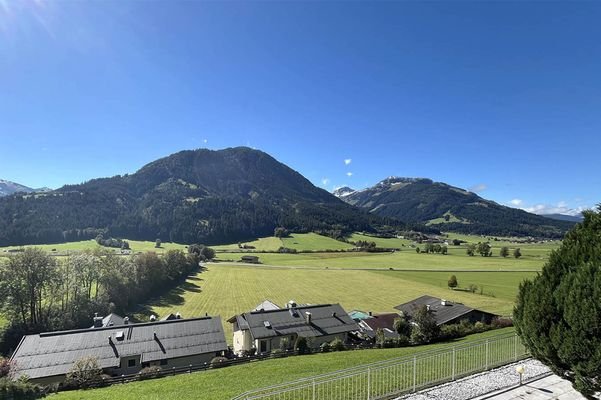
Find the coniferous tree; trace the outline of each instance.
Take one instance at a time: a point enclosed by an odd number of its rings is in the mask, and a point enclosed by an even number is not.
[[[558,375],[573,382],[574,387],[590,400],[596,392],[601,391],[601,351],[601,305],[598,300],[601,296],[601,205],[596,212],[590,211],[584,213],[584,221],[567,234],[560,248],[553,252],[540,274],[532,280],[528,280],[521,284],[514,312],[514,319],[517,332],[532,355],[547,365]]]

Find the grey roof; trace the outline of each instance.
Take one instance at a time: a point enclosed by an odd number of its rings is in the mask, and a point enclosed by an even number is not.
[[[430,306],[430,310],[436,321],[437,325],[441,325],[474,311],[478,311],[482,313],[493,315],[489,313],[471,308],[464,305],[464,304],[445,301],[445,305],[442,304],[443,300],[432,296],[424,295],[412,301],[399,305],[393,308],[400,310],[407,316],[411,317],[416,310],[423,305]]]
[[[278,305],[274,303],[269,300],[264,300],[261,304],[257,305],[253,310],[254,311],[259,311],[264,310],[262,311],[276,310],[281,309]]]
[[[39,378],[66,374],[75,361],[85,356],[96,356],[102,368],[119,367],[121,357],[141,355],[141,362],[145,362],[208,353],[216,353],[227,349],[220,317],[204,317],[192,319],[181,319],[108,327],[44,333],[24,336],[11,359],[16,365],[15,371],[16,377],[26,374],[31,378]],[[118,341],[117,336],[119,332],[123,332],[123,339]]]
[[[240,319],[244,320],[253,337],[256,339],[295,334],[299,336],[308,337],[317,337],[321,336],[355,331],[359,329],[357,325],[348,315],[339,304],[325,304],[266,311],[255,311],[242,314],[235,319],[241,327]],[[311,324],[307,323],[306,316],[307,312],[311,313]]]

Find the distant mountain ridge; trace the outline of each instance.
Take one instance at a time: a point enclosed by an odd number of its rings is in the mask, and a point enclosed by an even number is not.
[[[180,152],[149,163],[133,174],[92,180],[79,185],[68,185],[48,193],[31,196],[7,196],[0,199],[0,245],[52,243],[93,238],[98,234],[132,239],[174,241],[186,243],[222,243],[272,235],[275,227],[280,226],[299,231],[314,231],[336,236],[354,231],[373,231],[374,226],[386,225],[386,219],[366,212],[361,212],[322,189],[316,187],[300,174],[263,152],[243,147],[214,151],[203,149]]]
[[[555,213],[556,214],[540,214],[541,216],[555,220],[564,221],[574,222],[577,223],[581,222],[585,219],[584,218],[582,214],[574,215],[559,214]]]
[[[6,196],[18,192],[32,192],[33,189],[23,185],[13,182],[1,179],[0,180],[0,196]]]
[[[38,192],[42,192],[52,190],[46,187],[37,189],[32,188],[13,182],[6,180],[0,179],[0,197],[10,195],[14,193],[23,192],[27,193]]]
[[[392,176],[381,181],[371,187],[357,191],[345,187],[344,194],[336,193],[340,199],[348,203],[365,209],[372,213],[382,216],[401,220],[411,223],[422,223],[441,230],[475,234],[515,236],[560,237],[573,226],[572,222],[555,220],[498,204],[493,201],[487,200],[470,191],[425,178],[409,178]]]

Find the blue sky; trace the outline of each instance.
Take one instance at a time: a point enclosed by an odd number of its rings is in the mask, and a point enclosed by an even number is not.
[[[264,150],[328,190],[345,184],[360,189],[391,175],[426,177],[476,191],[485,198],[533,210],[567,212],[601,203],[601,181],[598,158],[601,140],[601,2],[568,2],[345,2],[60,2],[0,0],[0,177],[35,187],[76,183],[97,177],[133,172],[146,163],[179,150],[206,147],[213,149],[242,145]]]

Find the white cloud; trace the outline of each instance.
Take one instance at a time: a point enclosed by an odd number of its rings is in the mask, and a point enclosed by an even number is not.
[[[330,182],[330,179],[328,178],[322,178],[321,182],[323,186],[327,186]]]
[[[344,162],[345,165],[350,165],[352,161],[352,159],[348,158],[350,159],[345,159]]]
[[[510,205],[511,204],[515,206],[520,206],[523,202],[523,200],[519,199],[513,199],[510,201]]]
[[[477,184],[469,188],[469,192],[470,191],[474,193],[478,193],[483,191],[487,189],[487,185],[483,183],[479,183],[481,184]]]
[[[350,177],[354,174],[352,172],[348,172],[345,174],[349,177]]]
[[[522,209],[528,212],[541,215],[544,214],[556,214],[573,215],[577,215],[590,207],[580,206],[573,208],[569,207],[565,201],[561,201],[554,205],[546,204],[538,204],[528,207],[522,207]]]

